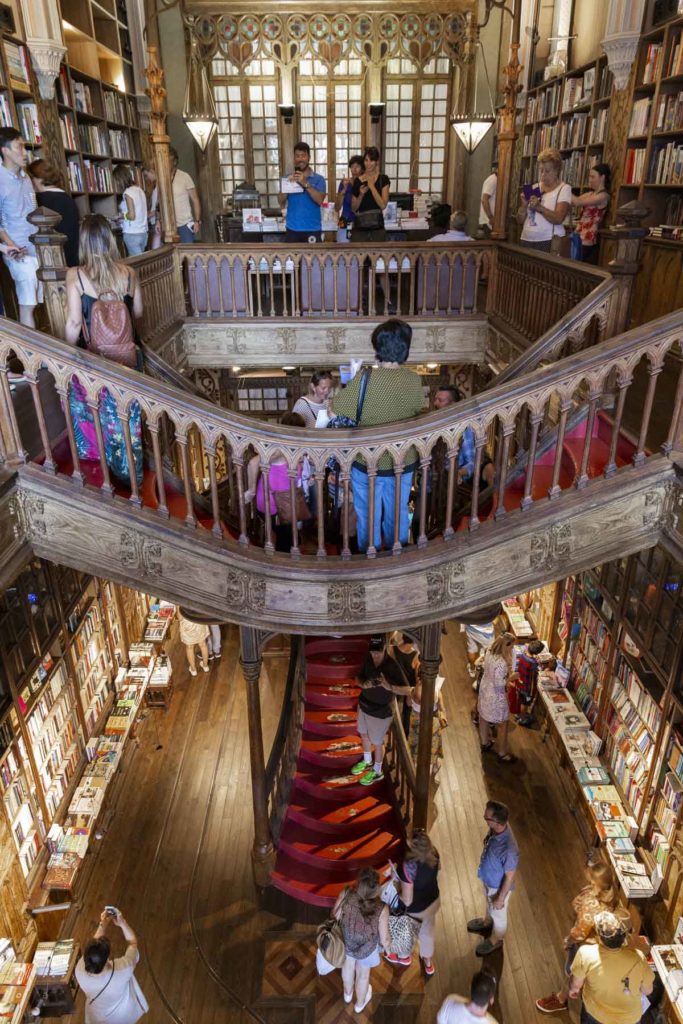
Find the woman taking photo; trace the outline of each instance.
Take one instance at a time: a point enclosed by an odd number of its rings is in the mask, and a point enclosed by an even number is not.
[[[375,146],[367,146],[364,151],[364,172],[354,180],[352,190],[352,209],[354,216],[352,241],[383,241],[385,236],[383,212],[389,202],[390,186],[390,179],[379,171],[380,153]]]
[[[359,872],[355,888],[344,888],[338,898],[331,914],[340,922],[346,954],[346,959],[342,967],[342,977],[345,1003],[352,1003],[355,988],[356,1003],[354,1011],[360,1014],[372,998],[372,987],[369,983],[370,970],[380,964],[380,947],[389,950],[391,943],[389,928],[389,908],[380,900],[381,888],[378,872],[371,868],[366,868]]]
[[[572,198],[572,205],[581,211],[574,233],[579,242],[578,248],[579,254],[575,258],[597,265],[599,256],[598,231],[610,201],[610,191],[611,172],[608,164],[600,163],[591,168],[588,179],[589,191]]]
[[[569,978],[573,961],[579,948],[584,942],[595,941],[595,916],[604,911],[615,912],[619,899],[619,894],[611,867],[602,861],[587,865],[586,872],[587,884],[571,902],[575,915],[575,923],[564,940],[564,947],[566,955],[565,974]],[[548,1014],[566,1011],[568,1006],[568,988],[566,982],[561,990],[536,1001],[536,1006],[539,1011]]]
[[[292,412],[302,416],[305,421],[305,426],[309,428],[315,428],[318,412],[327,411],[329,398],[333,385],[332,374],[328,371],[320,370],[314,372],[311,376],[308,395],[297,400],[293,407]]]
[[[418,936],[419,952],[426,975],[431,976],[436,972],[433,964],[435,919],[440,903],[438,875],[440,867],[440,858],[427,833],[417,829],[407,843],[408,851],[398,871],[398,877],[395,882],[400,899],[408,915],[421,922]],[[401,958],[392,953],[386,953],[386,958],[389,962],[403,966],[409,966],[412,961],[412,956]]]
[[[563,224],[569,212],[572,200],[571,187],[561,181],[562,160],[560,152],[555,149],[545,149],[538,156],[539,180],[533,186],[533,190],[528,200],[524,192],[520,193],[521,204],[517,216],[518,222],[523,228],[520,239],[520,244],[540,251],[550,252],[554,238],[563,238],[566,233]]]
[[[124,303],[132,320],[142,317],[143,308],[141,291],[136,272],[121,261],[113,234],[105,217],[98,214],[85,216],[81,224],[79,250],[80,266],[69,269],[66,277],[67,315],[64,339],[71,344],[89,348],[93,341],[91,329],[93,308],[102,294]],[[124,434],[114,398],[107,388],[102,388],[99,397],[99,411],[107,464],[113,475],[125,483],[131,482]],[[74,376],[69,392],[69,402],[79,460],[99,462],[99,450],[95,425],[83,384]],[[128,418],[137,483],[142,484],[143,465],[141,410],[136,399],[130,406]]]
[[[508,750],[508,731],[509,709],[507,692],[508,684],[518,678],[518,674],[512,672],[514,637],[506,632],[496,638],[485,653],[483,671],[479,688],[478,705],[480,741],[482,754],[494,748],[491,727],[495,724],[498,728],[499,749],[498,760],[503,763],[513,763],[516,759]]]

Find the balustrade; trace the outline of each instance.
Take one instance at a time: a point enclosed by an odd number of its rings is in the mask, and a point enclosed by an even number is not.
[[[396,699],[393,702],[391,727],[387,735],[385,761],[386,770],[392,781],[393,791],[399,808],[402,821],[406,827],[412,822],[417,785],[416,780],[416,769],[414,765],[398,709]]]
[[[174,516],[199,538],[244,550],[253,545],[254,506],[244,503],[247,463],[257,454],[265,481],[277,462],[285,465],[290,487],[306,458],[318,500],[319,522],[311,537],[302,531],[286,555],[277,553],[270,515],[263,520],[266,555],[271,558],[292,557],[299,561],[350,558],[354,549],[351,469],[360,457],[367,465],[370,509],[377,499],[377,466],[382,455],[389,457],[398,475],[412,449],[416,467],[414,505],[420,512],[416,546],[402,547],[397,533],[383,537],[382,558],[410,557],[443,536],[456,544],[460,532],[482,528],[494,509],[508,521],[527,516],[537,502],[551,496],[558,506],[577,486],[588,490],[629,463],[639,465],[653,457],[651,418],[665,354],[680,343],[680,318],[673,314],[518,379],[497,386],[454,407],[407,422],[354,431],[307,431],[252,420],[34,331],[3,320],[0,338],[4,459],[9,466],[26,464],[38,438],[43,458],[33,459],[35,469],[74,488],[98,486],[103,502],[128,500],[131,515]],[[31,387],[27,412],[17,418],[7,378],[8,360],[12,351],[21,362],[30,382],[39,375],[52,379],[59,394],[66,395],[75,376],[82,384],[95,417],[100,453],[99,464],[77,460],[73,424],[68,403],[63,403],[64,420],[55,431],[42,411],[46,387]],[[134,402],[139,403],[150,439],[146,449],[147,467],[142,487],[124,488],[107,465],[98,411],[103,387],[111,392],[124,425]],[[582,412],[594,423],[596,409],[616,409],[618,420],[627,423],[635,436],[632,453],[612,434],[608,464],[598,471],[588,457],[591,445],[580,450],[575,465],[562,444],[557,444],[550,480],[537,471],[548,454],[548,424],[558,424],[562,435]],[[679,382],[673,407],[662,411],[661,449],[665,456],[680,448],[682,387]],[[477,451],[475,478],[469,485],[458,480],[458,454],[465,432],[471,430]],[[649,383],[645,408],[630,400],[629,382],[640,359],[648,363]],[[478,474],[487,438],[496,446],[489,453],[498,467],[494,492],[480,489]],[[333,539],[327,530],[328,492],[344,496]],[[165,471],[171,455],[181,477],[173,494]],[[188,446],[193,437],[199,446],[201,463]],[[546,423],[542,445],[533,424]],[[371,543],[366,557],[378,555]],[[25,434],[32,429],[32,450]],[[131,438],[124,426],[126,448]]]
[[[265,771],[265,781],[270,829],[273,841],[277,844],[289,798],[289,791],[292,783],[302,735],[304,711],[306,674],[303,637],[290,637],[292,645],[288,675],[279,723]]]

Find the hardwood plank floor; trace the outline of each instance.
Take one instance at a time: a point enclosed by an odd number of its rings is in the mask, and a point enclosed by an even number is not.
[[[275,1001],[260,998],[267,937],[280,932],[295,939],[308,937],[317,913],[274,898],[260,899],[251,877],[252,817],[245,691],[238,661],[237,629],[225,629],[223,658],[208,673],[189,678],[182,648],[173,649],[175,690],[170,710],[149,712],[127,756],[107,830],[96,851],[80,905],[67,921],[65,931],[84,941],[94,928],[103,904],[119,904],[140,936],[142,957],[137,974],[150,1004],[150,1022],[303,1024],[313,1020],[432,1023],[444,996],[450,991],[466,992],[471,974],[479,965],[465,922],[482,911],[476,870],[484,832],[483,807],[489,796],[508,802],[521,851],[519,881],[511,902],[510,925],[504,956],[490,965],[502,977],[496,1019],[507,1024],[529,1024],[542,1018],[533,1007],[534,998],[550,992],[561,982],[561,941],[570,924],[570,899],[581,885],[586,849],[566,803],[551,756],[538,731],[513,728],[511,746],[521,763],[508,767],[487,756],[482,770],[478,737],[468,718],[473,699],[459,626],[450,623],[443,641],[446,703],[450,724],[444,735],[445,758],[435,799],[432,835],[442,855],[442,908],[437,921],[436,975],[426,983],[424,998],[394,993],[374,1000],[368,1013],[355,1017],[343,1003],[315,1007],[314,987],[306,988],[294,963],[291,990]],[[287,667],[286,655],[276,652],[264,659],[261,689],[265,749],[270,747],[279,715]]]

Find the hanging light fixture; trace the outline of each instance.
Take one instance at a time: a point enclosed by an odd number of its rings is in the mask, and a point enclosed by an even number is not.
[[[204,151],[217,129],[218,121],[214,100],[209,84],[206,69],[201,59],[196,38],[191,28],[191,42],[190,65],[183,110],[183,119],[200,149]]]
[[[481,42],[478,37],[476,45],[481,51],[491,108],[491,113],[477,113],[458,115],[452,114],[450,120],[452,126],[463,145],[471,155],[493,125],[496,119],[485,57]],[[474,108],[477,109],[476,49],[475,52],[475,85]]]

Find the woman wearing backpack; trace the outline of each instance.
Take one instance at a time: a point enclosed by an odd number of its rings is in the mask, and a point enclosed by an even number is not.
[[[67,341],[130,367],[139,366],[139,350],[135,342],[133,320],[141,318],[143,310],[141,289],[135,271],[122,262],[110,227],[104,215],[94,214],[85,217],[81,223],[79,246],[80,266],[69,269],[66,276],[67,316],[65,335]],[[106,387],[101,389],[99,397],[99,410],[107,464],[113,475],[130,485],[130,474],[123,430],[114,399]],[[78,379],[74,376],[69,393],[69,403],[79,460],[100,462],[94,419],[87,403],[86,391]],[[141,411],[136,399],[131,405],[128,418],[137,483],[142,483],[143,465]]]

